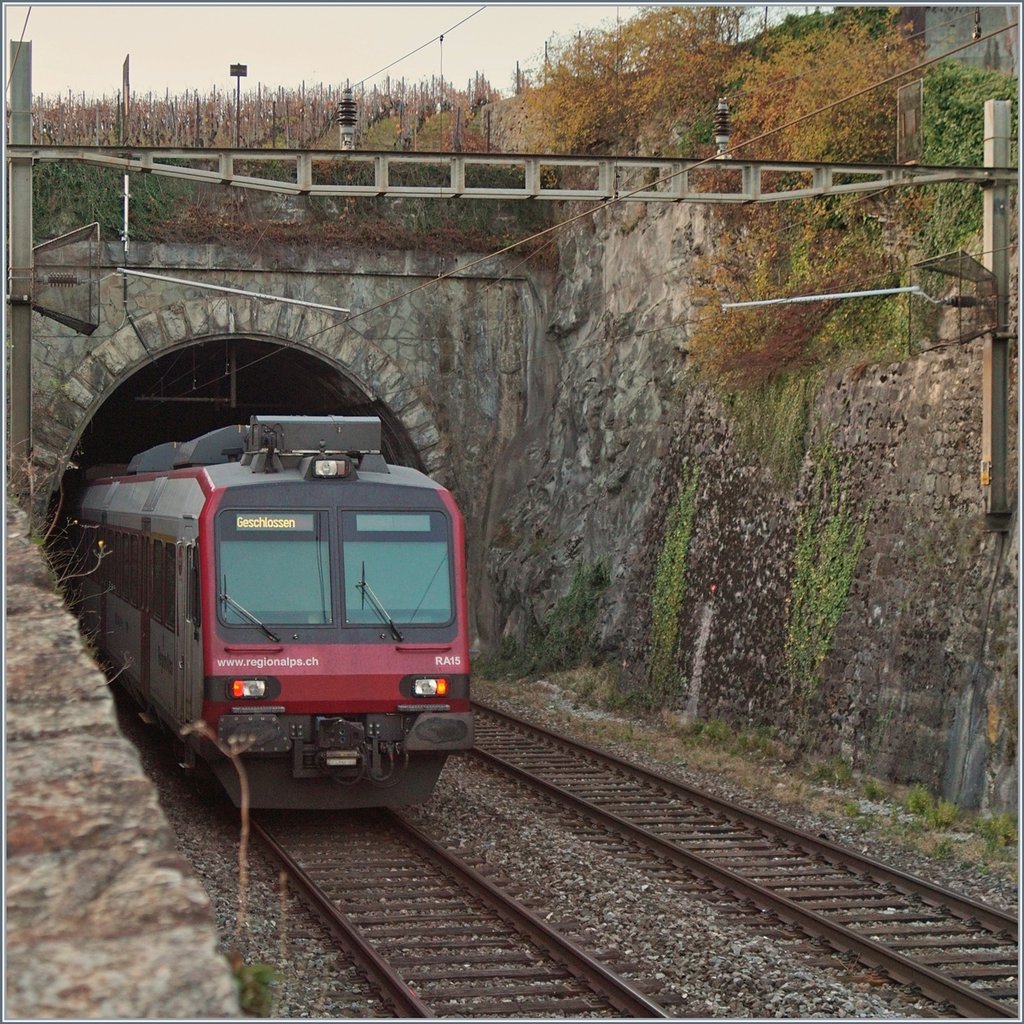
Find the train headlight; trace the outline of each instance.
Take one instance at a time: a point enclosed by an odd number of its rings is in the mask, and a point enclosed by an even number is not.
[[[447,679],[438,677],[424,677],[413,680],[413,695],[422,697],[443,696],[447,694],[448,687],[448,683]]]
[[[315,459],[313,465],[313,476],[320,478],[328,478],[345,477],[349,474],[350,464],[347,459]]]
[[[231,696],[236,699],[248,698],[251,699],[262,699],[266,694],[266,680],[262,679],[234,679],[231,683]]]

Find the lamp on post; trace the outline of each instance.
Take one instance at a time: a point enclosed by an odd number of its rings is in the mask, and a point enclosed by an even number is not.
[[[241,78],[247,76],[247,65],[241,64],[232,64],[230,67],[230,75],[236,78],[236,115],[235,138],[235,149],[239,148],[240,144],[240,84]]]

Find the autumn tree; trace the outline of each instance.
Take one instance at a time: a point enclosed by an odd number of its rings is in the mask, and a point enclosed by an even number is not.
[[[841,163],[894,163],[896,155],[896,90],[910,80],[906,78],[880,85],[916,63],[914,46],[892,18],[887,30],[880,35],[877,20],[866,20],[855,8],[844,10],[839,22],[795,37],[783,34],[760,55],[749,53],[734,64],[731,77],[733,134],[730,148],[744,159],[815,161]],[[797,121],[792,127],[776,132],[781,126]]]
[[[535,123],[540,125],[534,144],[538,150],[569,153],[692,154],[697,143],[709,142],[716,101],[736,52],[741,9],[729,7],[657,7],[609,30],[592,29],[554,45],[535,86],[526,97]]]
[[[733,387],[758,387],[834,359],[839,352],[856,348],[894,355],[892,313],[879,302],[813,303],[735,311],[721,310],[721,303],[843,291],[874,290],[897,283],[905,265],[887,228],[893,213],[885,197],[854,196],[745,208],[722,214],[720,244],[704,265],[707,304],[692,345],[705,367]],[[734,64],[730,84],[734,131],[729,150],[739,158],[846,163],[895,161],[896,91],[900,72],[917,63],[913,46],[893,20],[881,21],[875,11],[862,18],[856,10],[845,10],[828,19],[817,18],[799,32],[787,27],[762,39]]]
[[[741,158],[826,162],[894,162],[896,145],[896,91],[911,78],[894,77],[917,63],[914,44],[892,19],[880,29],[877,12],[850,8],[836,12],[836,17],[805,33],[775,32],[759,54],[751,51],[733,64],[730,85],[733,130],[730,148]],[[775,131],[793,121],[792,127]]]

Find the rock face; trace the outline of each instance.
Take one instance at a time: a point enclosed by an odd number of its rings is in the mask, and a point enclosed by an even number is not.
[[[600,214],[590,226],[569,228],[561,243],[562,267],[543,330],[529,350],[525,421],[497,467],[489,506],[486,572],[479,603],[482,636],[493,644],[504,634],[523,637],[567,591],[577,565],[606,559],[613,580],[601,604],[599,646],[623,660],[622,687],[656,690],[673,711],[706,719],[721,716],[735,728],[771,728],[821,757],[840,756],[858,769],[898,781],[918,781],[966,806],[1005,810],[1016,801],[1017,533],[985,532],[979,475],[982,341],[923,352],[897,364],[834,373],[811,395],[804,462],[795,482],[786,483],[735,437],[735,417],[687,374],[688,322],[700,314],[688,304],[694,257],[709,243],[713,222],[705,207],[650,207]],[[669,515],[684,482],[696,485],[672,679],[654,679],[651,658],[661,624],[652,605]],[[803,620],[792,610],[803,600]],[[848,588],[834,586],[847,573]]]
[[[85,652],[75,621],[63,606],[38,552],[26,538],[25,516],[9,511],[7,523],[6,805],[7,821],[6,902],[6,1010],[11,1018],[55,1018],[74,1019],[238,1017],[238,993],[226,962],[217,952],[217,936],[211,904],[186,861],[176,852],[174,838],[133,746],[119,732],[106,680]]]

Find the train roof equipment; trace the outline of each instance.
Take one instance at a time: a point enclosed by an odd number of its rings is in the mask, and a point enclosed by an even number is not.
[[[381,451],[381,423],[378,417],[312,416],[281,416],[253,415],[248,426],[239,424],[218,428],[188,442],[164,442],[134,456],[126,469],[129,474],[164,472],[193,467],[240,463],[254,473],[276,473],[289,469],[298,470],[302,478],[325,478],[354,475],[356,469],[380,473],[390,473]]]
[[[127,466],[125,472],[130,475],[168,470],[172,468],[180,446],[180,441],[164,442],[133,456]]]

